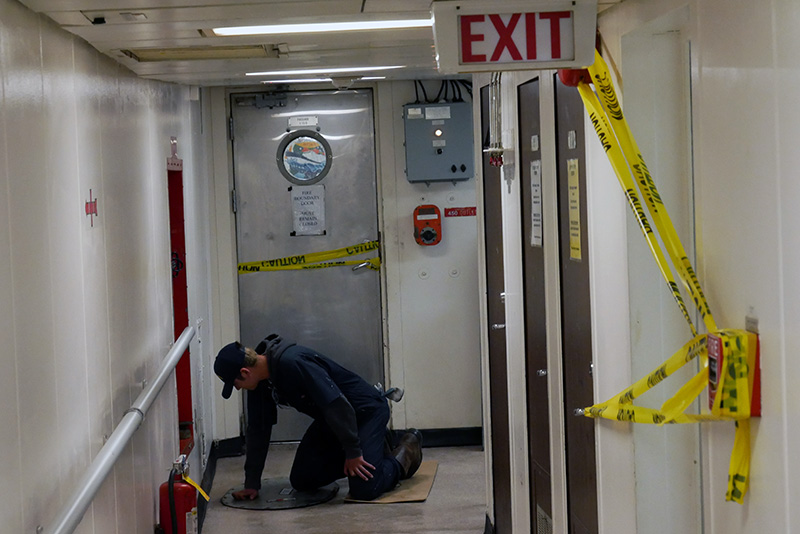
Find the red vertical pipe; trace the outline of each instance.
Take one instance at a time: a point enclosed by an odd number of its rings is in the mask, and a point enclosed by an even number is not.
[[[182,160],[176,157],[176,141],[173,140],[173,155],[167,161],[169,215],[172,273],[172,288],[174,323],[174,334],[176,339],[189,324],[186,264]],[[193,422],[190,357],[188,348],[176,367],[179,426],[181,454],[189,453],[193,445]]]

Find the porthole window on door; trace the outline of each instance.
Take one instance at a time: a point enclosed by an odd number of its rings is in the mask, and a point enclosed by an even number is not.
[[[317,132],[309,130],[297,130],[286,135],[278,147],[276,159],[279,170],[288,181],[297,185],[309,185],[314,184],[322,180],[330,169],[333,157],[330,145],[324,137]]]

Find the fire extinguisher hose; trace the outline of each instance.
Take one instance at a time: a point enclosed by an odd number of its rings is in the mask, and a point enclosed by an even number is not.
[[[174,495],[174,484],[175,476],[177,472],[175,468],[173,468],[170,473],[169,477],[168,486],[168,492],[172,533],[173,534],[178,534],[178,524],[177,519],[175,502]]]

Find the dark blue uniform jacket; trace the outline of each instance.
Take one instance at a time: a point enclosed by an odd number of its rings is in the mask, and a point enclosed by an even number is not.
[[[386,403],[380,392],[356,374],[344,368],[332,360],[309,348],[287,341],[275,334],[271,334],[255,348],[257,353],[266,355],[271,379],[261,381],[255,389],[247,392],[248,424],[246,434],[247,457],[245,464],[245,487],[259,489],[270,440],[272,427],[277,421],[276,403],[290,406],[316,420],[324,421],[338,437],[347,458],[362,456],[357,431],[357,420],[360,413],[369,412]]]

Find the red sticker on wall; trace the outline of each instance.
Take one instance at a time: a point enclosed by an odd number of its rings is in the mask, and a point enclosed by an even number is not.
[[[472,216],[476,216],[476,207],[459,207],[457,208],[446,208],[444,211],[444,217],[455,217]]]

